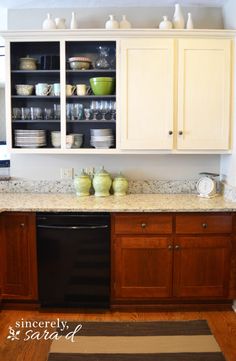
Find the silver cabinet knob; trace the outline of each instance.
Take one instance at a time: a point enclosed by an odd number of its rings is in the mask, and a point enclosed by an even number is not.
[[[141,227],[144,228],[148,225],[145,223],[141,223]]]
[[[207,223],[203,223],[202,226],[205,230],[208,226],[208,224]]]
[[[179,250],[180,248],[180,246],[179,245],[175,245],[175,250]]]
[[[174,247],[170,244],[169,246],[168,244],[168,250],[172,250],[173,248]]]
[[[24,228],[25,226],[24,222],[23,224],[22,222],[20,225],[21,228]]]

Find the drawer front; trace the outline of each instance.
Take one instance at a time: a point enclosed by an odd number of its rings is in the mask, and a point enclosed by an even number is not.
[[[114,230],[115,234],[168,234],[172,233],[172,215],[147,214],[130,214],[118,214],[114,215]]]
[[[232,215],[225,215],[218,214],[214,215],[204,214],[199,215],[176,215],[176,234],[192,234],[199,233],[197,234],[218,233],[232,233]]]

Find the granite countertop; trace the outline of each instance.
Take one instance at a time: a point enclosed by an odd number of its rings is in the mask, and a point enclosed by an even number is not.
[[[94,212],[98,211],[111,212],[199,212],[210,211],[214,212],[227,211],[236,211],[236,202],[227,201],[221,196],[210,199],[201,198],[194,194],[132,194],[121,197],[113,196],[100,198],[92,196],[86,197],[78,197],[73,194],[46,194],[24,193],[0,193],[0,212],[7,211],[57,211],[61,212],[80,211]]]

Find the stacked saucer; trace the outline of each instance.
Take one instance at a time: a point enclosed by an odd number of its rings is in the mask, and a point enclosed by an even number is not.
[[[15,145],[16,147],[35,148],[46,146],[46,131],[44,130],[40,130],[16,129],[15,132]]]
[[[114,136],[112,133],[112,129],[106,128],[108,129],[90,129],[91,137],[90,142],[91,146],[92,146],[99,149],[107,149],[113,146],[114,144]]]

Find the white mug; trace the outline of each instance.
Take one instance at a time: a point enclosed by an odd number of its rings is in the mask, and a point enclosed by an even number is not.
[[[82,96],[87,95],[90,89],[90,87],[85,84],[77,84],[76,87],[76,92],[78,96]]]
[[[66,96],[72,96],[74,93],[76,89],[76,86],[74,85],[67,84],[66,87]]]
[[[56,96],[60,96],[60,83],[54,83],[52,86],[52,92],[51,90],[52,95]]]
[[[35,92],[37,96],[46,96],[50,94],[52,89],[52,85],[45,83],[39,83],[35,85]]]

